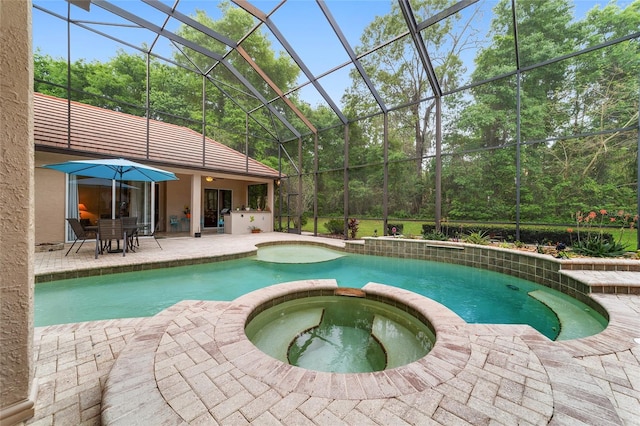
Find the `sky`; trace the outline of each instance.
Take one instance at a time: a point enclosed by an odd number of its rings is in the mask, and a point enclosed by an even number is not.
[[[355,43],[364,27],[377,15],[382,15],[390,11],[390,0],[327,0],[327,5],[349,39],[351,43]],[[313,0],[292,0],[277,10],[271,17],[282,31],[294,31],[305,42],[311,42],[311,46],[318,46],[323,42],[313,35],[313,31],[319,28],[313,21],[319,21],[320,10]],[[38,44],[46,44],[47,48],[66,56],[66,26],[59,25],[65,31],[51,31],[50,20],[37,10],[34,14],[34,41]],[[188,15],[194,14],[196,9],[205,10],[208,15],[216,20],[222,15],[217,6],[218,1],[198,0],[180,0],[178,11]],[[155,23],[160,23],[161,14],[136,0],[111,0],[112,3]],[[87,21],[115,22],[115,20],[94,4],[89,13],[71,5],[71,18]],[[41,6],[62,16],[67,15],[67,2],[63,0],[33,0],[34,5]],[[84,55],[101,59],[108,58],[107,52],[97,49],[90,43],[80,41],[76,47]],[[265,12],[273,9],[280,2],[264,0],[255,0],[251,2]],[[168,6],[174,2],[163,0]],[[169,30],[175,30],[176,25],[170,26]],[[153,16],[148,15],[150,11],[154,12]],[[306,15],[315,19],[306,19]]]
[[[315,1],[303,0],[288,1],[270,17],[311,71],[317,75],[348,61],[348,57],[331,31]],[[362,29],[378,15],[386,14],[390,9],[390,2],[385,0],[330,0],[326,3],[352,46],[357,44]],[[67,28],[65,22],[54,18],[35,7],[33,15],[33,29],[34,48],[55,58],[67,58]],[[93,60],[106,61],[115,56],[117,49],[126,47],[72,26],[72,43],[71,53],[72,61],[82,57],[89,62]],[[132,40],[132,44],[150,43],[153,39],[151,33],[124,27],[97,25],[97,21],[115,23],[119,21],[95,5],[91,5],[91,12],[86,12],[75,6],[71,6],[71,15],[73,19],[89,22],[89,26],[121,38]],[[158,25],[162,25],[164,16],[140,2],[132,0],[111,0],[112,3],[128,10]],[[187,15],[193,15],[196,9],[204,9],[211,18],[216,19],[222,16],[216,1],[182,0],[178,10]],[[61,16],[67,16],[67,2],[63,0],[33,0],[34,5],[40,6]],[[332,80],[340,79],[331,95],[337,102],[349,81],[347,73],[343,72]],[[252,3],[266,12],[273,9],[280,1],[259,0]],[[154,51],[161,52],[166,57],[171,57],[171,46],[167,43],[155,47]],[[169,24],[168,29],[175,32],[177,24]],[[283,48],[272,38],[278,50]],[[172,1],[166,1],[166,5],[173,5]],[[308,95],[319,97],[315,92]],[[307,80],[301,76],[300,83]]]

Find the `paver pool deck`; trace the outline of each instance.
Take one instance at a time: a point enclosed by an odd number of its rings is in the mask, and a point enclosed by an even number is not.
[[[437,304],[427,306],[438,335],[434,349],[424,358],[405,367],[376,373],[351,375],[313,372],[279,363],[248,344],[238,320],[243,318],[240,312],[259,302],[246,297],[241,302],[183,301],[152,317],[85,322],[36,328],[34,334],[34,360],[38,391],[34,416],[27,425],[162,425],[167,424],[222,425],[332,425],[477,424],[640,425],[640,295],[592,294],[610,314],[610,324],[602,333],[582,339],[553,342],[527,326],[468,324]],[[231,258],[256,249],[258,243],[276,241],[310,241],[342,248],[345,241],[280,233],[267,233],[236,236],[221,234],[160,239],[162,251],[152,239],[141,239],[139,250],[124,257],[115,253],[94,258],[93,246],[88,242],[79,252],[63,256],[67,249],[35,254],[35,274],[40,281],[97,268],[106,271],[143,269],[150,261],[173,265],[190,258]],[[616,279],[640,286],[640,273],[582,272],[584,280],[601,283]],[[389,291],[372,285],[373,291]]]

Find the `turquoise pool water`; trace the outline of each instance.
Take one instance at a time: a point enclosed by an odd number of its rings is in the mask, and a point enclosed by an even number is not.
[[[370,282],[377,282],[410,290],[435,300],[447,306],[469,323],[529,324],[551,339],[555,338],[560,330],[560,323],[555,312],[527,293],[536,290],[550,292],[576,305],[576,311],[584,313],[584,317],[574,322],[584,328],[577,334],[585,336],[597,333],[605,327],[606,320],[583,304],[560,293],[528,281],[485,270],[436,262],[358,255],[348,255],[319,263],[287,264],[258,261],[257,257],[206,264],[65,280],[39,284],[35,288],[35,326],[106,319],[151,316],[182,300],[207,300],[230,301],[244,294],[269,285],[303,279],[336,279],[340,286],[359,288]]]

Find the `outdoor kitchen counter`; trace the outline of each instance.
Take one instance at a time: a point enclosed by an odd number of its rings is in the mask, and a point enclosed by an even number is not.
[[[262,232],[273,232],[273,221],[272,212],[268,211],[247,210],[234,210],[224,216],[224,232],[227,234],[247,234],[252,233],[252,228],[258,228]]]

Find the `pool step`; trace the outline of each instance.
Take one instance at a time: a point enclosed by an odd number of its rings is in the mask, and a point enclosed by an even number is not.
[[[288,313],[286,321],[272,321],[259,327],[257,322],[252,322],[248,325],[246,330],[247,334],[256,346],[269,355],[283,362],[288,363],[288,351],[290,345],[298,335],[311,329],[319,326],[323,316],[324,308],[317,308]],[[252,328],[258,329],[254,336]]]
[[[640,295],[640,273],[633,271],[606,271],[584,270],[561,270],[560,273],[575,280],[590,286],[591,293],[600,293],[633,294]]]
[[[591,335],[601,331],[603,326],[595,318],[585,315],[579,307],[561,297],[544,290],[537,290],[527,293],[532,297],[544,304],[554,311],[560,322],[560,332],[555,340],[568,340]]]
[[[390,369],[405,365],[414,361],[424,356],[425,350],[419,343],[415,333],[399,323],[387,317],[382,317],[376,314],[373,321],[371,333],[384,349],[387,357],[387,360],[385,369]]]

